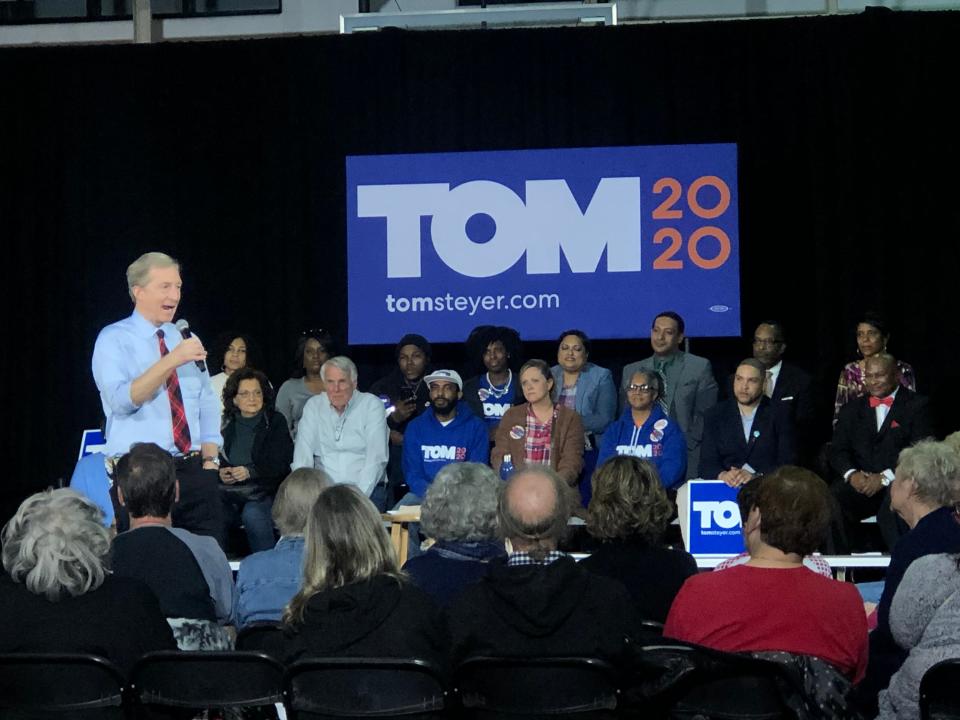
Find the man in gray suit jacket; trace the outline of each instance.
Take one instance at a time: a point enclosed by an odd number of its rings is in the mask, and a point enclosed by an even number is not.
[[[628,364],[624,369],[621,384],[621,405],[625,400],[627,387],[634,373],[641,370],[654,370],[660,373],[666,383],[662,400],[669,416],[675,419],[686,436],[688,449],[687,478],[695,477],[699,464],[700,447],[703,437],[703,417],[705,411],[716,404],[718,389],[710,363],[707,359],[679,350],[684,338],[685,325],[683,318],[673,311],[666,311],[656,315],[651,331],[651,344],[654,354],[640,361]]]

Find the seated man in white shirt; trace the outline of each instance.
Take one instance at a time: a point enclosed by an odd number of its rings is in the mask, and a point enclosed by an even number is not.
[[[292,468],[309,467],[320,469],[327,473],[335,483],[353,483],[369,497],[375,488],[386,481],[385,471],[388,459],[388,430],[383,403],[377,396],[357,391],[357,367],[348,357],[336,356],[326,361],[321,368],[326,391],[309,399],[304,407],[298,428]]]

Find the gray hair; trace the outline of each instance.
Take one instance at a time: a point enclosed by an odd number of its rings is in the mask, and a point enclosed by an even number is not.
[[[475,462],[449,463],[440,470],[427,490],[421,510],[421,528],[426,535],[437,540],[474,542],[496,538],[498,497],[502,483],[490,467]]]
[[[948,435],[944,438],[943,442],[950,447],[960,455],[960,431],[956,431]]]
[[[329,358],[321,367],[321,378],[326,379],[326,372],[329,367],[334,367],[340,370],[349,376],[353,384],[356,385],[358,378],[358,373],[357,368],[353,361],[347,357],[342,355]]]
[[[566,535],[570,509],[569,486],[551,467],[543,465],[528,465],[513,474],[501,492],[498,507],[498,529],[501,537],[523,545],[525,551],[536,561],[542,561],[548,552],[554,550]],[[527,475],[535,475],[547,479],[555,490],[555,503],[549,512],[535,522],[527,522],[515,515],[509,501],[511,487],[518,479]]]
[[[110,532],[103,524],[103,514],[96,504],[76,491],[64,488],[37,493],[26,499],[2,530],[2,563],[12,580],[24,585],[31,592],[55,602],[66,594],[80,596],[101,586],[107,574],[106,566],[110,545]]]
[[[131,299],[135,301],[133,291],[136,286],[143,287],[147,282],[150,271],[155,268],[180,267],[179,262],[165,253],[153,251],[143,254],[128,266],[126,274],[128,289]]]
[[[922,500],[940,507],[952,506],[960,501],[960,455],[948,444],[929,439],[920,441],[900,453],[896,471],[905,479],[913,480],[916,485],[916,494]]]
[[[312,508],[322,490],[332,485],[332,481],[326,473],[319,469],[303,467],[293,470],[280,485],[276,493],[271,513],[273,521],[282,536],[303,535]]]

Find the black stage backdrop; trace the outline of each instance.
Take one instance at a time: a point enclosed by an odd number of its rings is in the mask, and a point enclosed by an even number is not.
[[[960,159],[956,118],[947,108],[956,86],[960,14],[878,11],[856,16],[595,28],[457,32],[406,32],[201,43],[0,50],[0,230],[7,274],[4,317],[4,516],[28,493],[70,474],[82,428],[98,425],[101,407],[88,365],[97,331],[131,311],[123,277],[127,264],[145,250],[162,249],[182,260],[185,285],[181,313],[208,342],[225,327],[247,328],[266,346],[266,368],[276,384],[287,376],[292,337],[303,327],[326,326],[345,333],[345,156],[351,154],[712,142],[738,142],[744,340],[694,340],[692,350],[712,358],[721,379],[748,351],[755,321],[778,316],[789,325],[788,357],[813,371],[820,384],[823,440],[829,435],[829,415],[837,373],[854,352],[852,325],[860,311],[876,307],[894,324],[891,352],[915,364],[921,391],[933,395],[941,435],[960,426],[949,409],[959,401],[953,345],[959,228],[956,171]],[[637,342],[597,342],[592,359],[615,369],[648,353],[649,311],[637,311]],[[364,388],[392,362],[392,348],[353,348]],[[439,361],[460,366],[462,346],[438,347]],[[537,342],[527,352],[553,359],[553,345]]]

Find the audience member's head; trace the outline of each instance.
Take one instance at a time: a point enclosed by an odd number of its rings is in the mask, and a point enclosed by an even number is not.
[[[960,456],[948,443],[931,440],[922,440],[900,452],[895,477],[890,487],[891,507],[901,513],[905,506],[913,501],[934,508],[952,506],[960,501]]]
[[[765,368],[769,369],[778,364],[781,360],[786,348],[786,338],[782,324],[775,320],[769,320],[760,323],[755,330],[753,341],[753,357],[762,363]]]
[[[679,350],[685,336],[685,323],[683,318],[677,313],[673,311],[664,311],[655,316],[651,329],[651,345],[655,354],[662,357],[670,355]]]
[[[884,318],[876,312],[866,312],[861,316],[856,325],[855,332],[858,353],[864,358],[868,358],[877,354],[886,352],[890,337],[890,331]]]
[[[566,533],[569,515],[566,495],[568,491],[566,483],[549,466],[531,465],[513,474],[502,491],[498,507],[499,533],[513,551],[527,553],[537,562],[542,561],[549,552],[556,550]]]
[[[751,556],[756,557],[764,545],[775,548],[784,553],[805,556],[813,553],[823,540],[829,522],[830,510],[828,492],[823,481],[811,471],[795,466],[784,466],[763,477],[762,482],[755,491],[749,516],[742,519],[746,528],[746,543]]]
[[[495,538],[497,533],[497,506],[501,482],[489,467],[479,463],[466,462],[448,464],[439,471],[427,490],[421,510],[421,529],[426,536],[441,541],[478,542]]]
[[[650,462],[631,456],[615,456],[606,461],[597,469],[592,478],[592,495],[589,505],[589,520],[587,529],[591,536],[604,541],[640,536],[652,543],[660,540],[673,513],[673,507],[666,495],[656,469]]]
[[[225,383],[222,397],[225,417],[230,417],[240,414],[246,415],[245,407],[256,408],[255,412],[266,409],[269,414],[274,408],[274,391],[268,379],[264,373],[251,367],[245,367],[235,371],[229,375]],[[250,394],[259,392],[259,397],[251,399]]]
[[[899,371],[896,359],[885,352],[880,352],[867,358],[864,362],[864,383],[869,395],[880,398],[890,395],[897,387],[899,383]]]
[[[516,374],[522,361],[522,345],[520,337],[516,330],[508,327],[483,325],[473,329],[466,342],[469,370],[469,374],[497,373],[511,370]]]
[[[178,490],[175,465],[172,456],[154,443],[135,443],[129,451],[118,460],[115,470],[115,477],[118,487],[118,497],[127,510],[132,519],[147,517],[164,518],[169,516],[177,499]]]
[[[960,455],[960,431],[955,431],[944,438],[943,442],[957,453]]]
[[[207,363],[211,370],[212,375],[217,368],[228,375],[244,367],[261,368],[263,364],[256,341],[249,333],[232,331],[222,332],[214,341]]]
[[[66,595],[80,596],[101,586],[107,574],[106,559],[110,549],[110,534],[103,524],[103,512],[90,500],[71,489],[56,489],[34,494],[25,500],[2,531],[2,564],[12,580],[23,585],[31,592],[55,602]],[[10,622],[16,622],[16,618],[6,618]]]
[[[428,340],[420,334],[408,333],[401,338],[395,349],[395,354],[400,372],[407,381],[414,382],[423,377],[431,359],[432,349]]]
[[[382,574],[403,578],[395,551],[383,526],[381,517],[372,502],[353,485],[338,483],[321,491],[308,519],[306,531],[303,585],[283,614],[286,622],[302,622],[306,607],[311,597],[317,593],[367,580]]]
[[[299,334],[294,355],[291,376],[295,378],[319,375],[321,366],[330,358],[338,354],[338,344],[335,338],[329,331],[322,329],[308,329]]]
[[[272,519],[282,536],[299,536],[304,534],[309,516],[321,491],[333,484],[328,475],[322,470],[304,467],[292,471],[280,485],[275,496],[272,509]]]

